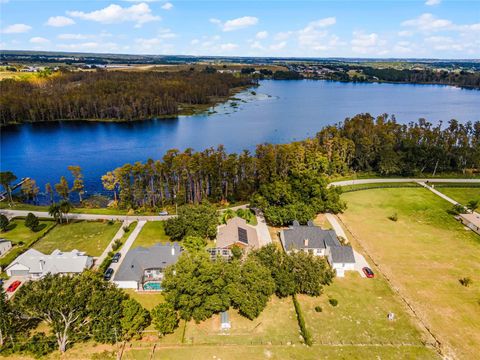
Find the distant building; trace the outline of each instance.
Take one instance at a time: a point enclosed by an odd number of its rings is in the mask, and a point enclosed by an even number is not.
[[[57,249],[53,251],[50,255],[46,255],[34,249],[30,249],[17,257],[6,269],[7,276],[27,276],[33,279],[39,279],[48,274],[62,274],[66,275],[71,274],[78,274],[89,268],[93,265],[93,258],[77,250],[73,250],[69,252],[63,252]]]
[[[466,226],[475,232],[480,235],[480,214],[473,212],[474,213],[462,214],[458,215],[458,219]]]
[[[237,246],[247,251],[260,248],[260,244],[256,228],[248,224],[247,221],[239,217],[235,217],[228,220],[225,225],[220,225],[218,229],[215,248],[209,250],[212,257],[217,256],[215,257],[221,256],[228,259],[231,255],[230,249],[234,246]]]
[[[342,246],[337,237],[335,231],[331,230],[324,230],[316,226],[310,221],[307,226],[301,226],[296,220],[293,225],[287,229],[281,231],[280,236],[281,242],[284,249],[287,253],[298,251],[302,251],[310,253],[316,256],[322,256],[326,257],[331,267],[335,270],[338,277],[344,277],[344,272],[350,270],[354,270],[355,260],[353,249],[349,246]]]
[[[0,257],[1,257],[5,254],[12,248],[12,244],[11,241],[7,240],[2,238],[1,240],[0,238]]]
[[[113,281],[119,288],[127,288],[146,291],[158,291],[162,290],[161,283],[164,277],[164,272],[167,266],[171,265],[176,263],[181,253],[182,249],[180,245],[176,242],[172,244],[157,244],[149,248],[139,247],[129,251],[126,255],[119,268],[114,276]]]

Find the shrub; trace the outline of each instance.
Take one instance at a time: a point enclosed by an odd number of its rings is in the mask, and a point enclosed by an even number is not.
[[[39,220],[32,212],[28,213],[25,219],[25,226],[31,230],[34,231],[38,228],[39,224]]]
[[[118,240],[115,240],[112,246],[112,250],[115,251],[119,249],[121,247],[122,243],[121,239],[116,239]]]
[[[10,221],[9,220],[5,215],[1,214],[0,215],[0,230],[5,232],[8,226]]]
[[[317,313],[322,312],[322,307],[321,306],[317,306],[316,305],[315,310]]]
[[[388,217],[388,219],[395,222],[398,221],[398,215],[399,214],[396,213],[392,214],[392,215]]]
[[[459,279],[460,284],[465,287],[467,287],[471,285],[473,281],[472,280],[472,279],[468,277],[464,277],[464,278]]]
[[[334,307],[338,305],[338,300],[333,298],[332,298],[328,300],[330,304],[330,305]]]
[[[311,346],[313,344],[312,337],[310,333],[306,327],[305,322],[301,308],[295,295],[292,296],[294,305],[301,334],[303,338],[305,343],[307,346]]]

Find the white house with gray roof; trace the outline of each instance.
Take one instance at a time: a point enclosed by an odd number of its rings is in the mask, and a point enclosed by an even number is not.
[[[302,251],[310,253],[316,256],[321,256],[326,257],[333,270],[335,270],[338,277],[343,277],[346,270],[354,270],[355,260],[353,249],[349,246],[342,246],[337,237],[335,231],[331,230],[324,230],[319,227],[315,226],[310,221],[307,226],[301,226],[295,221],[293,226],[280,232],[280,239],[284,250],[288,253],[295,251]]]
[[[172,244],[157,244],[149,248],[138,247],[128,252],[122,262],[113,279],[113,283],[120,288],[141,290],[146,291],[160,291],[165,269],[168,266],[176,263],[181,253],[182,249],[180,245],[176,242]]]
[[[0,241],[0,257],[1,257],[7,253],[12,247],[12,245],[11,241],[1,238]]]
[[[77,250],[73,250],[69,252],[63,252],[57,249],[53,251],[49,256],[43,253],[34,249],[29,249],[18,257],[5,269],[8,276],[26,276],[32,279],[39,279],[48,274],[78,274],[89,268],[93,265],[93,258],[88,256],[83,252]]]

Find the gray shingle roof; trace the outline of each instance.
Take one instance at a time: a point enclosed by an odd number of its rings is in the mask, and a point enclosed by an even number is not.
[[[180,245],[176,242],[172,244],[157,244],[149,248],[139,247],[129,251],[126,255],[115,275],[113,281],[141,281],[145,270],[148,269],[163,269],[172,264],[176,263],[180,254],[182,249]]]
[[[283,231],[285,242],[285,247],[287,251],[294,249],[325,249],[328,245],[329,247],[340,246],[335,231],[331,230],[324,230],[316,226],[294,226]],[[308,244],[305,246],[305,240],[308,239]]]
[[[352,247],[348,246],[334,246],[330,248],[330,249],[332,260],[335,263],[355,263],[355,260]]]

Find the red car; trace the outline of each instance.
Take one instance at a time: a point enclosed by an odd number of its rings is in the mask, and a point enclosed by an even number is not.
[[[364,267],[363,269],[362,267],[362,270],[368,279],[369,278],[374,278],[374,274],[372,270],[368,267]]]
[[[7,292],[14,292],[20,285],[21,283],[22,282],[17,280],[17,281],[12,282],[7,289]]]

